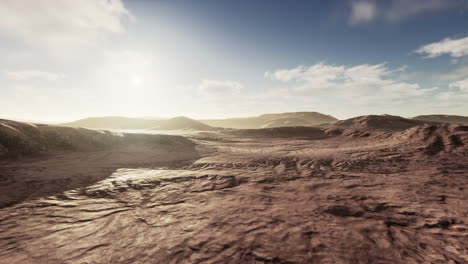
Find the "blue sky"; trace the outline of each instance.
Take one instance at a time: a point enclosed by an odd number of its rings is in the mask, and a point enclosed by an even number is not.
[[[466,0],[337,0],[333,1],[269,0],[248,1],[206,0],[191,1],[173,0],[146,1],[142,0],[50,0],[46,1],[6,0],[0,3],[0,55],[3,59],[0,63],[1,117],[50,121],[69,120],[91,116],[117,115],[130,116],[172,116],[183,115],[196,118],[215,118],[256,115],[268,112],[317,111],[343,118],[366,114],[393,114],[405,116],[424,114],[451,114],[468,115],[468,4]]]

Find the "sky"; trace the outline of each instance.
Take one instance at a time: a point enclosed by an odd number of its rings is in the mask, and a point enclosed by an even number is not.
[[[296,0],[131,0],[0,0],[0,118],[54,122],[69,121],[92,116],[162,117],[185,116],[196,118],[218,118],[252,116],[267,113],[302,111],[318,111],[341,119],[370,114],[389,114],[410,117],[423,114],[445,114],[468,115],[468,0],[340,0],[318,1]]]

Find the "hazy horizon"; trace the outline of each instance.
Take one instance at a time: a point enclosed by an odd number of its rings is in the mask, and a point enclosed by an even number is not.
[[[466,29],[468,22],[468,1],[451,0],[375,1],[371,0],[327,1],[241,1],[209,0],[194,2],[174,0],[151,1],[139,0],[51,0],[45,1],[8,0],[0,2],[0,33],[2,65],[0,69],[1,104],[0,118],[61,123],[89,117],[106,116],[144,117],[159,116],[163,117],[186,116],[196,119],[212,119],[255,116],[270,113],[313,111],[344,119],[367,114],[389,114],[409,117],[426,114],[468,115],[468,35]]]
[[[220,120],[233,119],[252,118],[260,116],[264,114],[282,114],[286,113],[307,112],[316,112],[314,111],[298,111],[294,112],[278,112],[264,113],[257,115],[232,116],[228,116],[216,118],[195,118],[189,115],[169,116],[153,117],[143,116],[118,116],[114,115],[102,116],[92,116],[84,117],[76,119],[62,120],[46,120],[32,119],[10,118],[6,118],[0,117],[0,119],[9,119],[22,122],[33,123],[39,123],[60,125],[61,124],[70,123],[76,121],[84,120],[90,118],[103,118],[120,117],[134,119],[160,120],[165,120],[178,117],[187,117],[191,119],[198,120]],[[329,116],[342,120],[358,117],[359,116],[352,116],[348,118],[338,118],[335,116],[329,115]],[[411,116],[400,116],[408,119],[419,116],[425,116],[423,115],[415,115]],[[386,113],[380,114],[374,114],[371,113],[360,116],[379,115],[387,115]],[[448,116],[461,116],[453,114]],[[328,115],[328,113],[319,113],[321,114]],[[426,114],[430,116],[432,114]],[[444,115],[443,113],[439,115]]]

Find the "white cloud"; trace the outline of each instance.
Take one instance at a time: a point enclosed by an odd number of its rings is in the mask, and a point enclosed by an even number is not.
[[[450,80],[455,80],[463,78],[468,76],[468,66],[465,66],[461,67],[452,72],[444,74],[441,74],[440,77],[441,79]]]
[[[2,0],[0,3],[0,33],[11,35],[22,39],[31,44],[47,48],[54,51],[58,49],[69,52],[75,48],[92,47],[102,41],[107,39],[110,35],[125,32],[123,21],[126,17],[132,19],[131,15],[120,0],[46,0],[42,1],[18,0]]]
[[[451,56],[456,58],[468,55],[468,37],[456,39],[447,38],[441,41],[425,45],[416,50],[415,52],[421,54],[427,54],[427,58],[432,58],[447,54]]]
[[[6,71],[5,74],[8,78],[15,80],[23,81],[33,79],[42,79],[48,81],[56,81],[65,78],[65,74],[61,73],[46,72],[42,71],[34,70],[28,70],[24,71]]]
[[[462,0],[391,0],[387,1],[365,0],[353,1],[351,6],[350,21],[351,24],[356,24],[370,22],[376,19],[381,19],[387,22],[396,23],[413,16],[419,15],[425,13],[454,8],[464,8]]]
[[[272,89],[271,93],[276,95],[295,96],[332,96],[336,98],[359,100],[364,100],[367,98],[372,98],[372,100],[404,100],[414,97],[423,96],[438,89],[437,87],[429,88],[423,88],[418,84],[404,82],[393,76],[397,72],[402,71],[402,68],[394,70],[388,68],[383,64],[378,64],[374,65],[364,64],[350,67],[330,65],[320,63],[309,67],[301,66],[288,70],[282,70],[271,72],[267,72],[264,76],[289,84],[286,88]],[[292,84],[291,85],[291,81],[296,81]]]
[[[457,88],[464,92],[468,92],[468,78],[455,82],[451,83],[449,86],[451,88]]]
[[[351,10],[350,23],[352,24],[356,24],[368,22],[372,20],[376,17],[377,13],[377,7],[376,3],[369,1],[353,1],[351,4]]]
[[[390,5],[385,14],[387,20],[393,22],[397,22],[401,20],[405,19],[409,17],[428,12],[450,8],[455,7],[460,5],[461,1],[455,0],[392,0]]]
[[[436,99],[435,103],[431,104],[431,107],[437,107],[441,109],[444,113],[451,112],[454,114],[466,113],[467,109],[468,93],[459,91],[446,91],[448,92],[443,92],[436,95]]]
[[[201,94],[211,96],[222,96],[235,95],[239,94],[243,86],[241,83],[232,81],[207,80],[205,79],[206,80],[202,80],[202,81],[198,87],[198,92]]]
[[[315,65],[308,68],[304,66],[299,66],[295,68],[291,69],[285,69],[279,70],[272,72],[266,72],[265,77],[284,82],[287,82],[293,80],[306,80],[309,82],[319,84],[327,83],[330,80],[336,79],[343,73],[345,69],[343,66],[339,66],[327,65],[323,63],[320,63]]]

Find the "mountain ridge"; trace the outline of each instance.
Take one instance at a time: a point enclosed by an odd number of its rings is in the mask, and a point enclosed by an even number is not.
[[[250,117],[237,118],[217,119],[201,119],[200,121],[204,123],[212,126],[228,128],[246,129],[250,129],[272,127],[278,127],[285,126],[284,123],[288,119],[293,119],[295,124],[292,126],[297,126],[298,122],[302,126],[310,126],[317,125],[334,122],[338,120],[335,117],[317,112],[287,112],[285,113],[281,113],[263,114],[258,116]],[[283,122],[276,120],[281,119]]]
[[[468,124],[468,116],[454,115],[447,115],[440,114],[436,115],[421,115],[414,117],[410,118],[414,120],[428,121],[445,123],[460,124]]]

